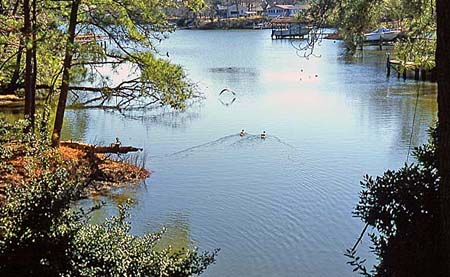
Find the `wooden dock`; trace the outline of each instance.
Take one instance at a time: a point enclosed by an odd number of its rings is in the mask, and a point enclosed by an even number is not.
[[[294,18],[290,17],[279,17],[281,18],[276,18],[271,21],[271,30],[272,28],[271,37],[273,39],[302,39],[309,34],[311,28],[304,22],[301,22]]]
[[[390,77],[391,73],[391,69],[397,72],[397,78],[399,79],[402,77],[405,81],[409,74],[414,80],[419,81],[419,80],[424,81],[436,82],[437,77],[435,68],[428,70],[422,67],[418,64],[414,62],[407,62],[405,63],[399,60],[390,59],[390,55],[388,55],[386,65],[387,77]]]

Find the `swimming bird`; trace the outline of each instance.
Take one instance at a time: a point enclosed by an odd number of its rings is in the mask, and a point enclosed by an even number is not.
[[[225,92],[229,92],[233,94],[235,97],[236,95],[236,94],[233,90],[226,88],[224,88],[219,94],[219,96],[223,94]]]
[[[246,135],[245,131],[244,130],[243,128],[240,133],[241,138],[242,137]]]
[[[264,130],[261,135],[261,139],[266,139],[266,133]]]

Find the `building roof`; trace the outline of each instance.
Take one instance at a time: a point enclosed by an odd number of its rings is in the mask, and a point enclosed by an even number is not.
[[[306,4],[302,5],[275,5],[272,7],[270,8],[276,7],[286,10],[300,10],[307,9],[309,6]]]
[[[220,10],[225,10],[234,11],[238,10],[236,8],[236,4],[232,4],[234,5],[225,6],[221,5],[217,5],[217,9]],[[239,10],[245,10],[246,12],[247,8],[244,6],[239,5]]]

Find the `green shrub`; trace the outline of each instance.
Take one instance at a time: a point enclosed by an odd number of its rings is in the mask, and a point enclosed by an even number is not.
[[[381,176],[374,179],[367,175],[361,183],[363,189],[360,194],[360,199],[354,213],[358,217],[364,222],[376,230],[369,235],[374,245],[373,250],[377,257],[379,263],[369,273],[354,250],[347,250],[347,256],[351,258],[350,264],[363,275],[370,276],[438,276],[438,268],[437,251],[440,213],[438,193],[439,181],[435,155],[436,133],[432,130],[429,143],[416,149],[414,153],[417,159],[417,164],[405,165],[400,170],[388,170]]]
[[[82,227],[77,233],[71,244],[70,250],[71,260],[69,275],[96,276],[189,276],[202,273],[208,265],[214,262],[214,257],[216,252],[212,254],[204,253],[200,255],[194,250],[187,250],[180,252],[173,252],[170,248],[160,251],[154,251],[155,245],[160,239],[164,232],[137,237],[129,234],[130,226],[126,221],[126,209],[121,206],[119,216],[113,218],[100,225],[87,225]]]

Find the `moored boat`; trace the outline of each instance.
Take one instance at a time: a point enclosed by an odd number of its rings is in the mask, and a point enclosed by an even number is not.
[[[401,31],[399,30],[394,30],[388,29],[384,27],[382,27],[369,33],[364,34],[365,40],[365,42],[373,42],[382,40],[385,41],[392,41],[396,39],[401,33]]]

